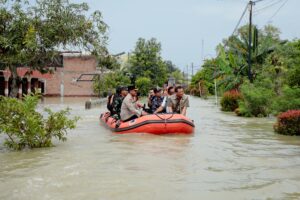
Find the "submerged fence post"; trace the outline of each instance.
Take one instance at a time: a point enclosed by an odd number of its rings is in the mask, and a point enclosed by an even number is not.
[[[85,102],[85,109],[91,109],[91,104],[92,106],[91,100],[89,100]]]

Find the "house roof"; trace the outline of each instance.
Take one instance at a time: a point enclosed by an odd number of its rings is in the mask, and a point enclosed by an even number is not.
[[[48,73],[43,74],[40,72],[36,70],[32,71],[31,72],[30,68],[26,67],[20,67],[22,68],[17,68],[17,73],[19,77],[25,77],[26,75],[30,75],[30,77],[35,78],[50,79],[52,76],[52,74]],[[11,75],[11,74],[10,70],[6,69],[7,70],[0,70],[0,72],[2,72],[4,77],[10,77]]]

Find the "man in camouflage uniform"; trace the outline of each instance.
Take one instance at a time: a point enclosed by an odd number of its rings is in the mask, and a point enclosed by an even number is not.
[[[121,109],[122,103],[124,99],[128,93],[127,88],[125,87],[123,87],[121,88],[119,93],[115,95],[112,105],[112,116],[114,119],[119,120],[120,118]]]

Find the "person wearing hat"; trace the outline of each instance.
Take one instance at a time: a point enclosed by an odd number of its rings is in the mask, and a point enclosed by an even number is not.
[[[112,104],[112,113],[111,113],[113,118],[116,118],[114,119],[118,120],[120,119],[121,107],[122,103],[124,99],[127,95],[128,94],[128,90],[127,87],[120,87],[118,92],[114,97]]]
[[[137,105],[136,99],[137,95],[137,88],[134,86],[130,86],[128,87],[128,91],[129,93],[127,95],[124,99],[121,108],[121,112],[120,116],[122,121],[125,122],[130,121],[144,115],[145,115],[149,114],[145,112]]]

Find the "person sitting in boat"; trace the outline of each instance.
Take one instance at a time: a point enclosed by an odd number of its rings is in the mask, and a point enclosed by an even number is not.
[[[175,90],[176,89],[172,86],[168,87],[168,91],[167,89],[168,93],[168,95],[170,98],[173,94],[174,96]]]
[[[128,94],[128,90],[127,87],[122,87],[119,89],[119,93],[116,94],[113,99],[112,108],[111,116],[117,120],[121,119],[121,117],[120,116],[122,103],[124,99],[127,95]]]
[[[153,99],[155,96],[154,90],[156,90],[154,88],[149,90],[148,99],[148,107],[151,108]]]
[[[159,113],[157,112],[156,112],[158,108],[162,105],[164,98],[163,96],[162,98],[162,90],[160,89],[156,89],[155,87],[154,92],[155,96],[154,97],[151,104],[151,112],[154,113]]]
[[[168,108],[171,113],[176,113],[181,114],[185,116],[186,116],[187,109],[189,106],[189,100],[188,96],[184,94],[184,90],[183,87],[179,86],[178,85],[175,89],[175,94],[170,97],[168,104]]]
[[[111,114],[112,116],[113,110],[113,105],[114,97],[120,93],[121,86],[120,88],[119,85],[116,89],[116,94],[110,94],[108,97],[107,104],[107,108]]]
[[[170,98],[173,94],[174,96],[175,90],[176,89],[172,86],[170,86],[169,88],[168,86],[167,92],[164,96],[163,101],[161,105],[154,113],[164,113],[162,112],[169,113],[173,113],[169,110],[168,106],[169,100],[170,102]]]
[[[137,97],[137,88],[134,86],[129,86],[128,88],[128,92],[129,92],[125,98],[124,99],[122,103],[120,116],[122,121],[125,122],[130,121],[144,115],[146,115],[149,113],[144,112],[140,107],[138,104]]]

